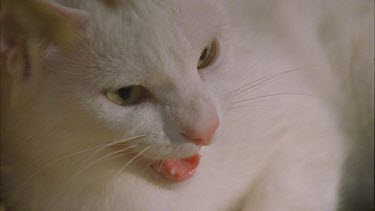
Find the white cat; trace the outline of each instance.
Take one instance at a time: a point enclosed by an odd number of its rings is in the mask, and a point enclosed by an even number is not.
[[[22,45],[10,46],[6,52],[2,69],[2,120],[1,154],[2,188],[5,205],[16,210],[258,210],[333,210],[340,207],[340,194],[345,186],[342,181],[346,158],[355,144],[361,142],[371,150],[373,133],[373,14],[371,1],[347,2],[344,6],[341,1],[214,1],[208,0],[122,1],[116,9],[109,9],[99,1],[60,0],[48,5],[52,11],[62,14],[79,28],[79,39],[71,50],[64,50],[50,43],[42,43],[43,57],[39,60],[29,39]]]

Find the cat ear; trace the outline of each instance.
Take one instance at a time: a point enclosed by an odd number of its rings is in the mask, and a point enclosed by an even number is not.
[[[51,48],[63,51],[69,50],[80,37],[88,21],[88,15],[81,11],[38,0],[16,1],[2,1],[2,9],[0,12],[0,26],[1,30],[0,39],[0,78],[3,83],[6,90],[1,93],[6,95],[10,105],[22,104],[37,94],[40,80],[43,76],[43,58]]]
[[[42,1],[5,1],[4,9],[0,15],[0,24],[2,31],[0,38],[0,57],[1,71],[6,70],[10,75],[19,79],[25,79],[30,76],[34,75],[34,71],[37,67],[38,58],[42,60],[43,51],[46,47],[52,45],[62,50],[69,49],[77,40],[84,29],[88,21],[88,17],[85,12],[75,9],[65,7],[55,4]]]

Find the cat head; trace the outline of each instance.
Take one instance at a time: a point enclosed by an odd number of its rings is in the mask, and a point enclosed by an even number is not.
[[[151,160],[176,159],[185,158],[198,153],[201,147],[210,144],[219,130],[225,104],[225,94],[228,84],[225,80],[230,62],[230,47],[227,43],[224,14],[214,1],[123,1],[117,8],[111,9],[96,1],[72,1],[62,0],[52,6],[74,23],[78,23],[79,37],[71,50],[62,50],[59,46],[44,43],[39,78],[35,78],[33,63],[19,67],[18,71],[30,71],[26,78],[24,73],[14,77],[23,77],[15,86],[24,87],[16,94],[18,99],[23,99],[13,109],[15,119],[24,119],[29,125],[19,126],[19,130],[39,138],[32,142],[26,142],[29,156],[48,154],[67,154],[97,146],[113,146],[114,150],[134,153]],[[35,92],[31,92],[25,85],[34,80],[38,80]],[[22,59],[31,59],[26,45]],[[14,69],[12,63],[8,63],[7,71]]]

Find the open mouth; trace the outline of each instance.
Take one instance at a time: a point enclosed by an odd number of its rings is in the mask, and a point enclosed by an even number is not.
[[[143,154],[148,148],[145,149],[139,153],[129,152],[129,149],[134,147],[130,147],[126,144],[117,144],[112,147],[116,150],[115,154],[119,153],[131,160],[127,163],[130,163],[140,157],[144,158],[146,161],[150,161],[153,163],[149,166],[154,170],[156,174],[168,181],[174,182],[178,182],[186,180],[192,177],[195,173],[199,165],[200,161],[200,157],[199,150],[196,151],[195,154],[180,158],[158,159],[150,159],[151,156],[143,157],[142,152]]]
[[[186,180],[192,177],[196,171],[200,161],[200,156],[198,153],[194,155],[186,158],[178,159],[170,159],[155,161],[152,165],[152,167],[156,172],[158,174],[164,178],[170,181],[178,182]]]

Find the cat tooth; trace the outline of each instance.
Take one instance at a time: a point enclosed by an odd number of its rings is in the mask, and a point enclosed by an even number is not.
[[[170,175],[174,176],[176,172],[174,171],[176,170],[172,169],[171,168]]]

